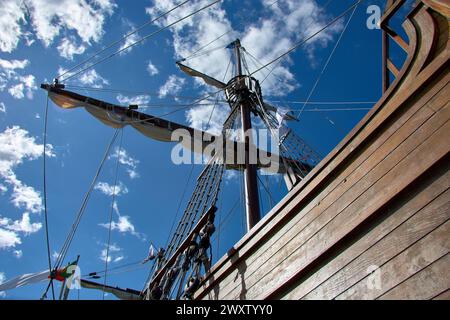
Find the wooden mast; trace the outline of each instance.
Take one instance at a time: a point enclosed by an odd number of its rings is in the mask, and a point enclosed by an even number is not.
[[[245,192],[246,211],[247,231],[253,228],[260,219],[260,213],[258,189],[257,178],[257,168],[255,164],[251,164],[249,160],[250,158],[250,143],[249,134],[251,134],[252,125],[251,120],[251,105],[249,101],[246,97],[248,96],[248,89],[246,85],[245,78],[242,73],[241,52],[240,53],[241,47],[240,40],[238,39],[234,42],[234,46],[236,61],[236,74],[238,86],[236,92],[240,106],[242,127],[242,135],[245,140],[245,165],[244,170]]]

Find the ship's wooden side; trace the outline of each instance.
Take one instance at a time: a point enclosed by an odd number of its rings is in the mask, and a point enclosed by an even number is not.
[[[217,263],[206,276],[195,297],[201,299],[450,299],[450,171],[450,110],[449,37],[448,6],[445,1],[420,1],[403,24],[409,39],[395,38],[397,34],[387,29],[389,19],[404,1],[388,1],[388,7],[382,21],[386,39],[390,37],[407,51],[407,58],[401,68],[396,68],[389,59],[388,51],[384,55],[384,67],[395,75],[395,81],[386,85],[384,94],[378,103],[339,145],[262,220]]]

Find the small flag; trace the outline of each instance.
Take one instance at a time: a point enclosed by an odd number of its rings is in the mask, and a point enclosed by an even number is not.
[[[154,244],[151,244],[149,250],[147,258],[144,259],[142,263],[145,263],[151,260],[154,260],[156,258],[155,249],[153,245]]]

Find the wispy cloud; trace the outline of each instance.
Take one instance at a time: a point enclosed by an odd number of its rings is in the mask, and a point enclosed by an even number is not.
[[[146,238],[145,234],[137,232],[135,227],[131,221],[130,217],[125,215],[121,215],[117,202],[114,202],[113,205],[114,212],[115,212],[118,218],[117,221],[112,220],[111,225],[111,230],[114,231],[118,231],[119,233],[126,234],[128,233],[144,241]],[[108,221],[107,223],[100,223],[99,226],[109,229],[110,225]]]
[[[113,196],[111,195],[119,196],[123,194],[127,194],[128,190],[126,186],[125,186],[120,180],[116,186],[112,185],[106,182],[99,182],[94,186],[95,190],[97,190],[108,196]]]
[[[157,75],[159,72],[158,68],[150,61],[148,61],[147,68],[148,73],[152,76]]]
[[[115,97],[119,103],[123,105],[136,105],[140,106],[147,105],[150,101],[151,99],[149,95],[139,95],[130,97],[122,95],[123,94],[119,94]]]
[[[58,51],[61,57],[62,57],[69,60],[73,60],[74,55],[79,55],[84,53],[86,49],[86,46],[82,44],[77,44],[76,38],[72,37],[66,37],[61,40],[61,41],[57,48]]]
[[[120,55],[124,55],[132,51],[133,48],[137,46],[133,45],[135,46],[129,46],[136,42],[141,38],[139,34],[136,32],[137,33],[133,33],[127,37],[126,38],[119,47]],[[128,34],[133,31],[135,27],[134,26],[131,22],[125,19],[124,23],[127,27],[128,31],[125,33]]]
[[[16,245],[21,244],[21,234],[26,236],[39,231],[42,227],[42,223],[31,223],[30,219],[30,215],[28,213],[24,213],[21,220],[13,220],[8,218],[0,217],[0,249],[14,248]],[[18,253],[14,252],[16,258]]]
[[[74,77],[73,81],[83,85],[95,88],[103,88],[103,86],[108,85],[109,85],[109,81],[103,77],[94,69],[90,69],[82,73],[76,77]],[[71,72],[66,72],[67,70],[61,67],[57,70],[59,75],[64,74],[63,78],[66,78],[73,75],[75,73]]]
[[[116,244],[110,244],[109,249],[109,253],[107,250],[107,244],[104,244],[104,248],[101,250],[99,258],[101,261],[106,262],[108,259],[108,263],[113,262],[115,263],[120,261],[124,259],[125,257],[123,254],[123,249]]]
[[[125,166],[126,167],[126,171],[131,179],[134,179],[139,177],[139,172],[138,174],[137,168],[139,161],[131,156],[127,151],[127,150],[123,148],[119,151],[119,148],[115,148],[114,152],[112,154],[109,158],[117,158],[119,159],[119,163]]]
[[[168,95],[172,95],[176,94],[180,92],[185,82],[185,79],[177,76],[175,75],[170,75],[165,83],[160,87],[159,92],[159,97],[162,98],[166,97]]]
[[[34,91],[38,89],[35,83],[35,78],[32,74],[24,75],[22,71],[21,71],[29,65],[29,61],[25,59],[26,60],[8,60],[0,59],[0,91],[4,91],[8,86],[8,91],[10,95],[17,99],[23,99],[25,96],[29,99],[33,99]]]

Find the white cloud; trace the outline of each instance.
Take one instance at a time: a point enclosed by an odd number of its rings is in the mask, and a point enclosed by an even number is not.
[[[54,251],[53,252],[51,256],[53,262],[55,262],[59,259],[60,255],[58,252]]]
[[[122,52],[120,52],[120,55],[124,55],[130,52],[137,45],[134,45],[130,47],[129,46],[136,42],[141,38],[137,32],[136,32],[125,38],[125,40],[118,49]],[[133,24],[126,20],[125,19],[125,24],[129,27],[129,31],[125,33],[128,34],[134,30],[134,28]]]
[[[2,102],[0,102],[0,113],[6,113],[6,107],[4,103]]]
[[[33,92],[38,88],[35,84],[35,77],[32,75],[28,75],[26,76],[19,76],[17,80],[21,81],[20,83],[10,87],[8,91],[14,98],[18,99],[22,99],[26,96],[29,100],[33,98]]]
[[[106,262],[108,259],[108,263],[113,262],[118,262],[124,259],[124,257],[122,253],[123,250],[116,244],[110,244],[109,249],[109,253],[107,250],[107,246],[105,243],[105,248],[101,250],[100,255],[100,257],[99,257],[101,261]]]
[[[28,186],[18,179],[14,171],[15,168],[20,165],[26,160],[35,160],[42,156],[43,150],[43,145],[36,143],[35,138],[29,135],[28,131],[21,129],[19,126],[7,127],[4,132],[0,133],[0,178],[13,187],[11,198],[12,203],[19,208],[24,208],[28,211],[34,213],[42,212],[42,200],[39,192],[32,187]],[[54,157],[53,148],[50,144],[47,148],[47,156]]]
[[[108,184],[109,183],[103,182],[98,182],[95,186],[94,188],[99,191],[108,196],[110,196],[114,195],[119,196],[122,194],[126,194],[128,193],[128,189],[127,188],[123,183],[119,181],[119,182],[116,186]]]
[[[222,126],[225,118],[227,117],[229,110],[217,106],[214,108],[213,105],[203,105],[201,106],[194,107],[185,112],[186,118],[190,126],[197,129],[207,131],[213,134],[220,134],[222,130]]]
[[[63,38],[60,44],[57,48],[59,53],[60,53],[60,56],[69,60],[73,60],[73,56],[76,55],[82,54],[85,52],[86,48],[85,46],[81,44],[81,45],[76,43],[76,39],[74,39],[74,37],[67,38],[69,37],[64,37],[66,38]]]
[[[8,60],[0,59],[0,91],[3,91],[9,85],[8,91],[13,97],[17,99],[21,99],[25,97],[32,99],[33,97],[33,93],[37,88],[35,81],[35,77],[32,75],[21,75],[17,70],[21,70],[29,65],[29,61],[25,59],[26,60]]]
[[[116,98],[117,100],[120,104],[128,106],[129,105],[135,105],[142,106],[147,105],[150,101],[151,99],[149,95],[141,95],[130,97],[119,94]]]
[[[3,249],[12,248],[22,243],[21,240],[20,235],[15,232],[6,230],[2,228],[0,228],[0,249]]]
[[[131,219],[129,216],[121,215],[116,200],[113,204],[113,208],[118,217],[118,221],[112,221],[111,224],[111,230],[113,231],[117,231],[124,234],[129,233],[134,236],[135,236],[140,239],[145,240],[146,236],[145,235],[138,232],[137,232],[135,227],[131,221]],[[100,223],[99,226],[109,229],[110,225],[108,221],[107,223]]]
[[[14,250],[13,252],[14,256],[18,259],[22,258],[23,254],[23,251],[21,250]]]
[[[150,75],[153,76],[159,73],[159,71],[155,65],[150,61],[149,61],[147,65],[147,70]]]
[[[128,174],[131,179],[137,178],[139,177],[139,173],[137,171],[137,167],[140,161],[136,159],[129,155],[127,151],[123,147],[119,152],[119,148],[115,148],[114,153],[108,158],[117,158],[119,159],[119,163],[125,166]]]
[[[160,87],[159,92],[159,97],[162,98],[167,97],[165,96],[170,95],[177,94],[181,89],[185,82],[184,78],[177,77],[176,75],[170,75],[165,84]]]
[[[8,60],[0,59],[0,68],[7,70],[23,69],[27,66],[29,65],[29,60]]]
[[[4,52],[12,52],[17,46],[20,38],[22,34],[22,25],[25,21],[25,9],[22,1],[12,0],[3,0],[0,9],[0,30],[2,30],[2,34],[0,38],[0,50]]]
[[[24,213],[21,220],[16,220],[14,221],[8,218],[0,218],[0,226],[5,229],[11,231],[23,233],[23,234],[28,235],[38,232],[42,227],[42,223],[31,223],[30,221],[30,217],[29,213]]]
[[[109,85],[109,81],[105,79],[96,72],[96,70],[92,69],[82,74],[79,78],[80,82],[83,84],[91,86],[95,88],[102,88],[104,84],[105,85]]]
[[[14,178],[12,185],[13,183],[13,192],[11,196],[11,202],[18,208],[24,208],[29,211],[36,213],[42,211],[42,201],[40,193],[33,188],[24,184],[20,181]]]
[[[30,45],[34,41],[30,32],[25,31],[25,27],[29,25],[33,31],[36,38],[41,40],[45,46],[49,46],[62,31],[65,33],[71,32],[77,35],[85,44],[90,45],[91,41],[99,42],[104,33],[103,27],[108,16],[112,15],[116,5],[112,0],[61,0],[57,1],[39,0],[3,0],[0,9],[0,29],[4,31],[0,40],[0,50],[7,52],[12,52],[18,45],[21,39],[25,40],[26,45]]]
[[[121,233],[129,233],[133,235],[138,235],[138,233],[136,233],[134,225],[131,223],[130,218],[129,216],[120,216],[117,222],[113,221],[111,224],[111,229],[112,231],[116,230],[120,232]],[[98,225],[108,229],[109,229],[109,223],[102,223]]]
[[[8,218],[4,218],[0,216],[0,249],[4,249],[13,248],[17,245],[22,244],[21,238],[21,234],[26,236],[39,231],[42,227],[42,223],[31,223],[30,219],[30,215],[28,213],[24,213],[21,220],[13,220]],[[19,254],[15,253],[16,257]]]
[[[104,85],[109,85],[109,81],[104,78],[99,74],[97,72],[95,69],[91,69],[79,75],[74,79],[70,79],[70,80],[80,84],[95,88],[103,88]],[[65,69],[60,67],[58,70],[58,75],[65,74],[62,78],[66,78],[74,74],[71,72],[66,73]]]
[[[2,194],[2,195],[8,191],[8,189],[5,185],[1,184],[0,185],[0,194]]]

